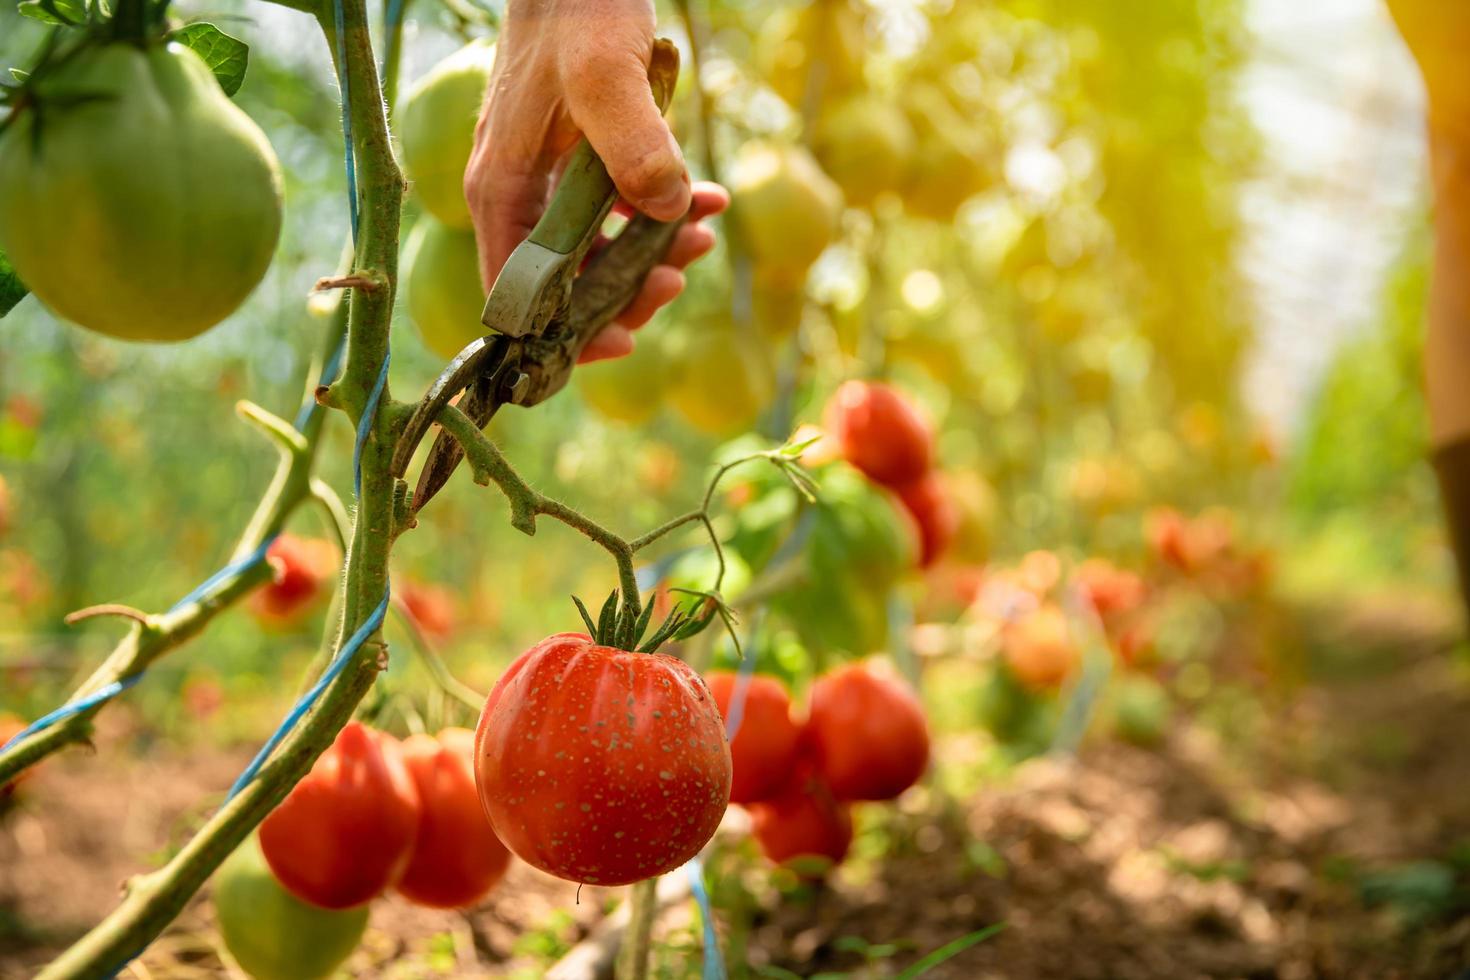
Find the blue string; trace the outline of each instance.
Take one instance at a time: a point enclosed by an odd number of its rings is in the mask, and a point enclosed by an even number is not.
[[[274,750],[295,727],[330,685],[352,660],[355,653],[382,624],[390,602],[390,591],[385,588],[384,596],[367,620],[352,634],[314,686],[300,699],[231,787],[226,800],[232,799],[251,782]]]
[[[140,672],[107,685],[81,699],[62,706],[40,718],[0,745],[0,752],[19,742],[51,726],[90,709],[105,702],[138,683],[144,675]]]
[[[351,121],[349,81],[346,73],[345,12],[341,0],[334,0],[333,7],[337,54],[338,78],[341,100],[341,117],[344,140],[344,166],[346,174],[352,237],[355,246],[358,238],[359,224],[359,211]]]
[[[726,980],[727,976],[719,946],[718,937],[715,927],[712,906],[703,878],[703,866],[701,858],[697,856],[685,864],[684,869],[689,879],[692,894],[700,911],[702,923],[704,947],[703,980]]]
[[[386,385],[391,357],[391,350],[385,353],[379,374],[369,395],[357,428],[353,454],[354,486],[355,494],[361,496],[361,452],[371,432],[372,425],[375,419],[379,401]]]

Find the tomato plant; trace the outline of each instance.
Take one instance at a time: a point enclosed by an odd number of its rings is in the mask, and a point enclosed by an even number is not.
[[[288,891],[305,901],[329,909],[342,909],[364,904],[398,882],[408,867],[420,827],[421,807],[414,780],[402,758],[399,744],[388,735],[350,721],[286,798],[259,826],[260,846],[271,869]]]
[[[683,662],[663,654],[632,652],[595,643],[587,634],[563,633],[550,636],[523,653],[502,675],[486,702],[476,733],[476,779],[484,809],[501,840],[519,857],[546,872],[570,880],[599,885],[626,884],[673,870],[695,855],[714,832],[730,799],[731,757],[719,712],[705,682]]]
[[[212,897],[220,933],[231,956],[240,968],[256,980],[315,980],[334,974],[361,941],[370,916],[367,904],[345,909],[326,909],[301,900],[279,884],[266,862],[256,835],[244,840],[218,870],[213,880]]]
[[[56,313],[92,330],[123,339],[177,341],[195,336],[233,313],[260,281],[270,263],[281,227],[282,178],[273,149],[255,123],[228,99],[199,55],[177,43],[113,43],[85,48],[37,80],[34,102],[46,108],[43,126],[39,107],[18,110],[0,141],[0,247],[28,287]]]
[[[421,812],[411,860],[395,888],[412,902],[438,908],[466,907],[480,900],[503,878],[511,856],[492,829],[481,806],[475,783],[474,760],[475,733],[467,729],[449,728],[433,736],[418,733],[403,741],[400,754],[417,790]]]
[[[850,805],[839,801],[820,779],[807,770],[795,772],[783,793],[773,799],[749,806],[753,833],[763,854],[773,862],[786,865],[806,877],[820,878],[845,859],[853,839],[853,828]]]
[[[805,727],[823,782],[838,800],[884,800],[893,799],[919,780],[928,765],[930,748],[928,728],[922,707],[912,689],[897,676],[865,663],[845,665],[815,680],[809,693],[809,711]]]
[[[787,782],[798,755],[800,728],[792,718],[791,700],[784,686],[774,678],[755,675],[746,684],[739,728],[730,743],[732,770],[730,802],[740,804],[757,802],[775,796]],[[739,685],[738,674],[719,671],[706,674],[705,680],[722,716],[728,725],[732,698]]]

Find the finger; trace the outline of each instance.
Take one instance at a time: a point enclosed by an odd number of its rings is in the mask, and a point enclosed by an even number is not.
[[[578,359],[578,363],[587,363],[624,356],[632,351],[634,344],[633,336],[627,328],[614,323],[607,326],[594,337],[583,350]]]
[[[664,258],[664,263],[677,269],[683,269],[697,259],[705,255],[715,246],[715,232],[707,226],[699,224],[688,224],[679,229]]]
[[[606,166],[621,195],[650,217],[668,222],[687,212],[692,196],[683,156],[653,97],[647,76],[646,50],[615,42],[604,45],[581,46],[564,62],[565,99],[574,123],[582,130]]]
[[[721,213],[727,209],[730,203],[730,194],[722,185],[709,181],[700,181],[693,184],[690,218],[695,221]]]
[[[670,302],[682,292],[685,284],[684,276],[679,270],[667,265],[659,265],[650,270],[638,294],[615,319],[615,323],[631,329],[637,329],[649,321],[659,308]]]

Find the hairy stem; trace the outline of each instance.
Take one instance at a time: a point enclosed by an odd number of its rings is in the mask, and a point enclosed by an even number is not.
[[[649,974],[649,961],[652,928],[657,911],[657,878],[650,878],[630,885],[631,914],[616,964],[616,980],[646,980]]]

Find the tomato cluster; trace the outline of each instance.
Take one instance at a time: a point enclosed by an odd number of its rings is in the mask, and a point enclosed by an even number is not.
[[[841,456],[877,484],[894,493],[914,522],[918,533],[920,567],[930,567],[948,550],[959,528],[960,515],[941,474],[934,468],[933,432],[928,422],[903,392],[885,383],[851,380],[839,387],[824,410],[824,425]]]
[[[851,803],[892,800],[920,779],[929,760],[929,734],[923,711],[915,692],[898,677],[866,663],[844,665],[816,679],[809,690],[806,718],[798,723],[788,691],[774,678],[757,676],[748,681],[731,750],[735,789],[730,800],[750,809],[754,835],[763,853],[774,862],[790,865],[801,873],[819,876],[844,859],[852,839]],[[723,716],[729,721],[740,682],[733,672],[713,672],[706,679]]]
[[[479,900],[500,881],[510,858],[480,809],[474,785],[471,731],[448,728],[435,737],[420,734],[401,744],[388,735],[351,721],[280,805],[260,824],[259,839],[264,858],[280,884],[294,897],[322,909],[355,909],[393,888],[412,902],[439,908],[463,907]]]

